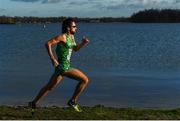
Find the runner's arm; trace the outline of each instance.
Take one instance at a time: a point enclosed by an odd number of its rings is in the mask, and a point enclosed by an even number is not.
[[[89,40],[85,37],[84,36],[80,44],[78,44],[75,46],[74,46],[73,50],[76,51],[80,50],[82,47],[88,43],[89,43]]]
[[[55,36],[57,37],[51,39],[47,41],[45,45],[49,56],[50,56],[50,58],[54,67],[57,67],[59,64],[52,51],[52,46],[55,45],[60,42],[63,41],[63,38],[60,34],[59,36]]]

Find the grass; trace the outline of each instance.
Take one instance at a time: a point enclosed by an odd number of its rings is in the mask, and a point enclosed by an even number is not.
[[[180,109],[148,109],[128,108],[119,108],[105,107],[101,105],[96,105],[98,106],[90,107],[82,107],[83,111],[83,112],[80,113],[76,112],[70,108],[66,107],[66,108],[51,106],[53,107],[41,107],[35,110],[34,115],[32,115],[31,110],[30,108],[19,106],[20,107],[6,106],[0,106],[0,120],[15,120],[13,119],[20,120],[22,119],[27,120],[34,120],[32,119],[39,120],[87,120],[117,120],[115,119],[122,120],[176,120],[180,119]]]

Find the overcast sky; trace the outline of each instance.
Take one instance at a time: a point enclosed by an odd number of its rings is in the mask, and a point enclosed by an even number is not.
[[[163,8],[180,9],[180,0],[0,0],[0,15],[15,16],[29,16],[50,17],[66,16],[77,17],[123,17],[121,16],[127,17],[140,10],[148,9],[153,8],[159,8],[159,9]]]

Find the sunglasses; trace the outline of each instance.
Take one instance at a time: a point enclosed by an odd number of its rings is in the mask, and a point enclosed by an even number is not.
[[[78,28],[76,26],[72,26],[74,28]]]

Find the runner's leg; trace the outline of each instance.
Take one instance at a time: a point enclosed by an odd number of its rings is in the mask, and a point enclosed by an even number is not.
[[[89,81],[88,78],[84,73],[77,69],[73,69],[69,70],[63,73],[63,76],[65,76],[76,80],[79,81],[78,85],[77,85],[75,90],[71,99],[72,100],[76,102],[78,98],[83,91],[87,85]]]
[[[58,75],[58,77],[56,73],[54,73],[51,77],[49,82],[40,90],[38,94],[33,101],[34,104],[38,104],[41,99],[46,96],[49,92],[50,91],[59,84],[59,83],[62,79],[62,75]]]

